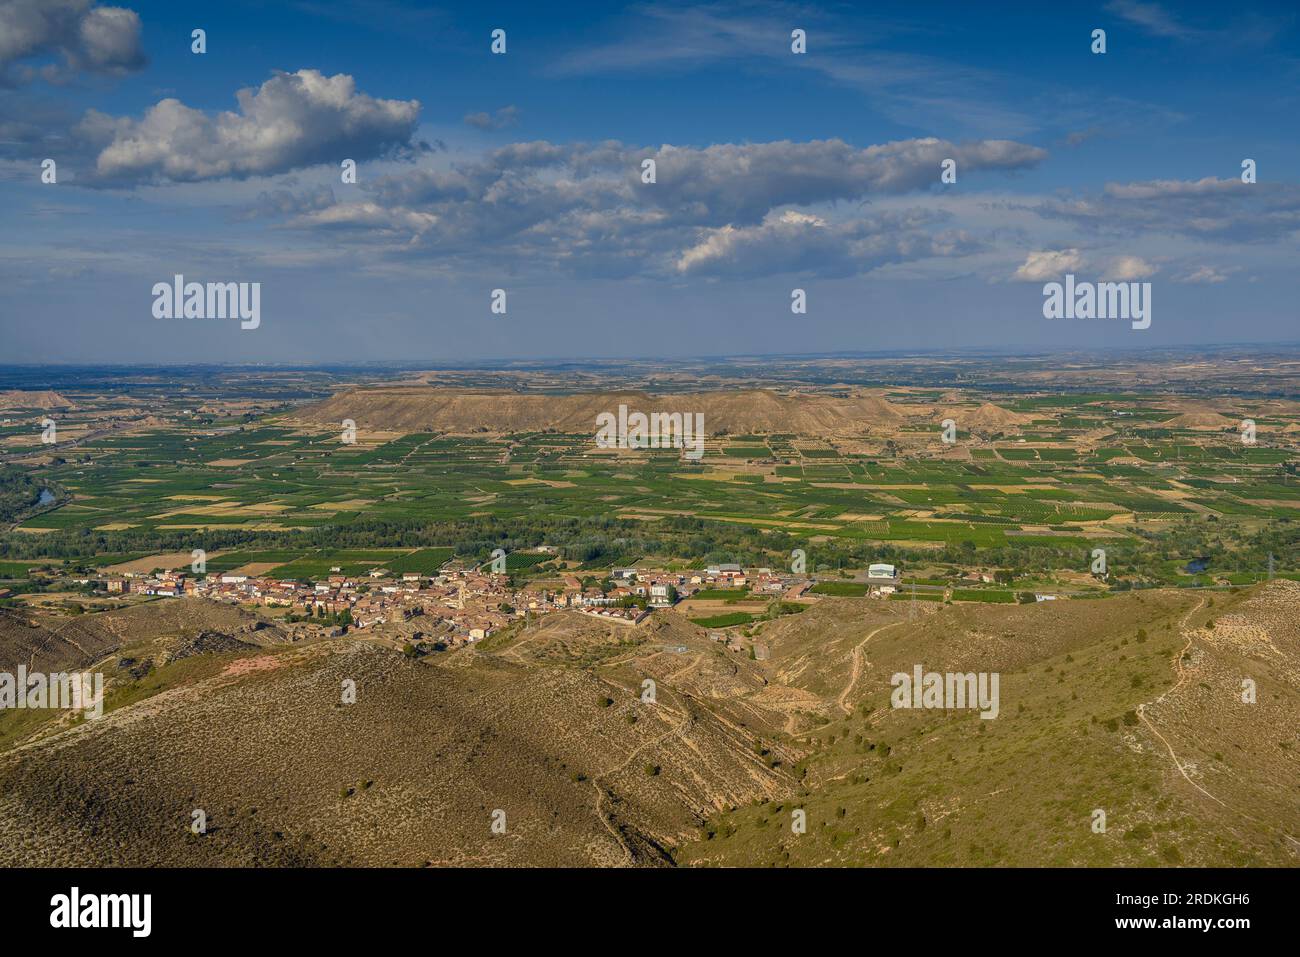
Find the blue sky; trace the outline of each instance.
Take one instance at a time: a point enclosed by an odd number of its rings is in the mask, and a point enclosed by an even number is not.
[[[1094,4],[571,4],[187,3],[0,0],[0,362],[313,361],[815,352],[909,348],[993,347],[1018,350],[1297,340],[1299,185],[1296,167],[1300,80],[1296,16],[1288,4],[1198,5],[1111,0]],[[1042,318],[1042,286],[1069,271],[1082,280],[1151,282],[1153,325]],[[155,319],[151,288],[178,273],[197,282],[261,282],[261,325],[254,331],[221,319]],[[807,290],[808,314],[791,314],[791,289]],[[490,313],[491,290],[506,289],[506,315]],[[341,183],[339,163],[356,159],[357,183]],[[940,162],[956,159],[957,182],[939,182]],[[790,52],[792,29],[807,31],[807,53]],[[41,183],[41,160],[57,161],[57,183]],[[192,29],[207,31],[207,53],[191,53]],[[1256,160],[1257,183],[1241,183],[1242,159]],[[506,30],[506,55],[488,49],[495,28]],[[639,180],[645,158],[656,160],[656,183]],[[1092,53],[1092,30],[1106,30],[1106,53]]]

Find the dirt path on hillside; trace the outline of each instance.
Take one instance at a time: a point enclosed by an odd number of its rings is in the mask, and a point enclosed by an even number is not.
[[[836,699],[837,705],[845,712],[846,716],[852,715],[853,708],[847,704],[847,700],[859,680],[864,662],[863,650],[868,641],[877,634],[886,629],[907,622],[894,622],[879,627],[868,633],[858,645],[852,650],[852,667],[849,681],[845,688]]]
[[[1266,823],[1238,808],[1233,807],[1211,793],[1191,778],[1170,742],[1155,727],[1145,713],[1147,706],[1158,704],[1182,687],[1191,676],[1190,670],[1183,668],[1183,659],[1194,642],[1194,633],[1189,633],[1185,644],[1172,661],[1177,678],[1176,683],[1151,702],[1139,704],[1136,710],[1137,716],[1152,734],[1164,745],[1175,767],[1184,779],[1200,793],[1224,808],[1255,824],[1278,833],[1293,845],[1300,847],[1300,841],[1284,831]],[[1193,616],[1205,606],[1205,599],[1201,598],[1197,606],[1187,613],[1180,625],[1180,630],[1188,628]]]
[[[1227,804],[1206,790],[1189,776],[1171,744],[1155,727],[1145,712],[1148,705],[1158,704],[1171,694],[1179,690],[1190,676],[1182,663],[1194,640],[1193,634],[1189,632],[1185,644],[1172,661],[1177,678],[1176,683],[1151,702],[1139,704],[1136,709],[1137,716],[1154,736],[1164,745],[1175,767],[1186,781],[1202,794],[1227,809]],[[1180,631],[1188,628],[1192,617],[1205,606],[1205,599],[1201,598],[1196,606],[1187,613],[1180,623]]]
[[[635,865],[635,855],[619,830],[604,809],[605,789],[600,785],[600,780],[622,772],[637,756],[648,748],[656,747],[672,737],[683,735],[691,723],[690,709],[683,709],[678,724],[663,734],[634,748],[623,761],[612,767],[592,775],[591,782],[597,793],[595,812],[602,823],[623,850],[625,862],[629,865]],[[674,713],[672,709],[664,708],[664,710]],[[663,707],[657,703],[655,707]]]

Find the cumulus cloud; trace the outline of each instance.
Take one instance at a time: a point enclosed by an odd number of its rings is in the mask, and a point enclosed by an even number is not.
[[[769,214],[759,225],[706,230],[700,241],[681,252],[674,264],[677,274],[685,275],[738,277],[803,272],[829,277],[853,276],[889,264],[931,257],[968,254],[977,250],[981,244],[958,232],[931,233],[927,228],[942,217],[921,211],[893,213],[835,224],[815,215],[790,210]]]
[[[296,219],[295,224],[344,229],[360,227],[376,228],[391,233],[409,233],[416,237],[435,225],[439,219],[436,215],[409,210],[391,210],[372,202],[359,202],[339,204],[303,214]]]
[[[682,212],[698,209],[702,221],[712,218],[731,223],[758,224],[773,206],[862,199],[872,194],[891,195],[922,189],[938,183],[943,159],[952,158],[957,162],[958,174],[987,170],[1013,170],[1034,167],[1047,156],[1043,149],[1011,141],[988,140],[959,144],[933,138],[892,142],[860,149],[837,139],[799,143],[788,141],[754,144],[723,144],[700,149],[666,146],[645,155],[656,160],[658,183],[646,195],[651,203]]]
[[[481,112],[468,114],[464,118],[464,122],[471,127],[486,131],[494,131],[507,128],[517,123],[520,111],[516,106],[510,105],[497,110],[493,113]]]
[[[0,7],[0,76],[10,83],[26,82],[39,77],[49,80],[59,80],[78,72],[115,75],[137,70],[146,63],[140,41],[140,19],[134,11],[120,7],[95,5],[91,0],[6,0]],[[22,61],[55,57],[55,62],[42,65],[26,65]]]
[[[1147,279],[1158,271],[1156,267],[1139,257],[1131,255],[1124,255],[1114,259],[1109,263],[1104,279],[1111,281],[1133,281]]]
[[[1059,279],[1062,275],[1079,269],[1083,266],[1084,260],[1078,249],[1072,248],[1063,250],[1032,251],[1013,275],[1013,280],[1029,282],[1041,282]]]
[[[293,73],[278,73],[258,87],[238,90],[239,112],[225,111],[212,116],[169,97],[152,106],[140,119],[117,118],[89,110],[76,134],[100,146],[91,179],[104,185],[185,182],[275,174],[322,163],[339,164],[345,157],[360,161],[411,148],[420,110],[419,101],[379,100],[356,90],[354,78],[343,73],[328,77],[316,70],[306,69]]]
[[[709,147],[636,147],[617,142],[562,144],[540,141],[514,143],[446,168],[414,168],[359,184],[365,202],[298,209],[286,198],[286,228],[349,233],[349,242],[370,244],[396,257],[472,266],[490,249],[492,258],[533,270],[587,276],[735,276],[793,272],[839,276],[863,274],[884,264],[965,255],[983,246],[979,239],[951,227],[949,214],[936,210],[892,210],[871,216],[861,214],[864,201],[937,187],[943,158],[957,159],[960,175],[981,170],[1013,170],[1039,162],[1042,150],[1006,141],[951,142],[925,139],[858,148],[839,140],[714,145]],[[642,160],[656,160],[656,182],[641,182]]]

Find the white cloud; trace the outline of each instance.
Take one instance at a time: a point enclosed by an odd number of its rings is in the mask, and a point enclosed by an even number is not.
[[[93,179],[109,184],[176,182],[275,174],[322,163],[339,164],[343,159],[368,160],[410,144],[420,113],[419,101],[380,100],[356,91],[354,79],[345,73],[329,77],[306,68],[295,73],[278,73],[259,87],[238,90],[239,111],[209,115],[171,98],[158,102],[139,120],[109,117],[91,110],[77,130],[83,137],[106,142],[97,157]]]
[[[886,143],[861,149],[837,139],[797,143],[788,140],[753,144],[721,144],[701,149],[664,146],[650,154],[656,161],[658,183],[644,194],[649,202],[685,214],[698,209],[701,220],[728,223],[758,223],[773,207],[862,198],[871,194],[897,194],[938,185],[943,159],[955,158],[959,175],[985,170],[1012,170],[1034,167],[1048,155],[1042,149],[1013,141],[987,140],[958,144],[932,137]]]
[[[438,217],[432,214],[406,210],[392,210],[371,202],[360,202],[335,205],[302,214],[294,220],[294,225],[309,225],[327,227],[370,227],[397,232],[419,234],[425,232],[437,223]]]
[[[1198,284],[1216,284],[1226,282],[1229,278],[1230,273],[1237,270],[1233,268],[1223,269],[1207,265],[1202,265],[1177,278],[1179,282]]]
[[[133,11],[119,7],[94,5],[92,0],[5,0],[0,6],[0,76],[26,81],[39,77],[56,81],[79,71],[113,75],[139,69],[145,62],[140,42],[140,18]],[[48,63],[39,68],[18,66],[20,61],[43,57],[59,57],[62,63]]]
[[[938,189],[941,158],[953,155],[964,173],[1034,164],[1042,152],[1024,144],[996,140],[956,144],[934,138],[859,148],[840,141],[721,144],[709,147],[635,147],[612,141],[593,144],[516,143],[493,150],[478,159],[411,168],[359,184],[369,202],[341,208],[322,208],[315,196],[270,195],[260,198],[256,214],[287,216],[289,228],[354,232],[355,238],[407,261],[436,259],[463,269],[507,259],[535,272],[589,276],[760,275],[781,272],[844,276],[868,272],[883,264],[965,256],[983,245],[975,236],[949,225],[953,215],[944,209],[898,208],[863,217],[858,208],[866,198],[901,196],[931,187],[923,199],[938,206],[959,199]],[[657,182],[641,182],[641,161],[649,156],[657,160]]]
[[[1206,177],[1196,181],[1174,180],[1157,180],[1124,184],[1108,183],[1105,188],[1106,195],[1119,199],[1152,199],[1165,197],[1200,196],[1225,192],[1244,186],[1240,179],[1220,179],[1213,177]]]
[[[812,215],[790,210],[769,214],[760,225],[737,227],[729,225],[705,232],[699,242],[683,251],[673,264],[679,275],[764,276],[788,273],[808,273],[831,278],[863,274],[882,266],[937,257],[957,257],[977,251],[980,243],[958,231],[931,232],[929,228],[941,217],[918,210],[885,213],[873,217],[837,223]]]
[[[1111,261],[1104,278],[1111,281],[1134,281],[1148,278],[1158,271],[1156,267],[1139,257],[1131,255],[1124,255],[1116,258]]]
[[[1017,281],[1040,282],[1058,279],[1064,274],[1081,268],[1084,260],[1078,249],[1071,248],[1063,250],[1030,252],[1024,263],[1017,269],[1012,278]]]

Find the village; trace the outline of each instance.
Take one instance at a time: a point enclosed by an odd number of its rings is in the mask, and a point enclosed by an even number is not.
[[[200,598],[243,606],[282,610],[287,622],[310,622],[324,627],[327,635],[341,636],[350,630],[419,620],[422,633],[451,648],[485,639],[513,622],[565,610],[633,626],[657,609],[671,607],[696,595],[724,590],[745,593],[753,599],[807,600],[816,578],[779,572],[767,567],[745,569],[740,564],[719,564],[697,570],[675,571],[639,568],[615,568],[601,578],[564,573],[558,578],[518,584],[507,574],[485,571],[485,567],[447,567],[428,575],[416,572],[392,573],[379,566],[359,576],[334,567],[322,581],[292,580],[234,572],[198,576],[186,570],[122,573],[93,583],[110,595],[158,598]],[[894,592],[898,576],[893,566],[872,566],[877,576],[873,592],[882,597]]]

